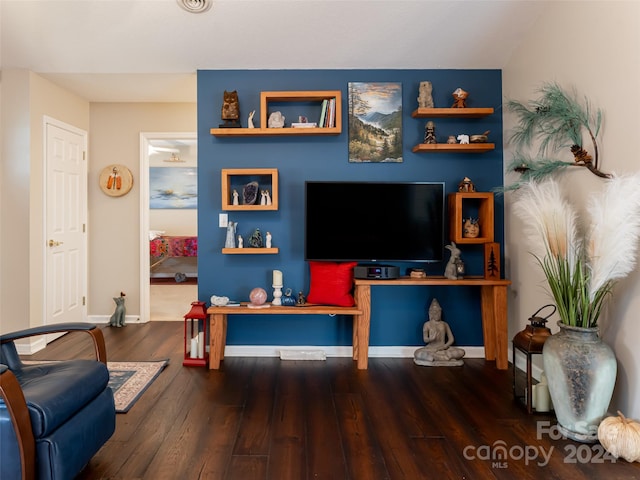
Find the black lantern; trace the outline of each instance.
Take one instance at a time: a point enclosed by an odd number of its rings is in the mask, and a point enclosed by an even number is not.
[[[206,302],[191,302],[191,309],[188,313],[184,315],[184,353],[183,366],[208,366],[208,354],[206,350],[207,328],[207,313]]]
[[[542,307],[529,318],[530,324],[526,326],[524,330],[516,334],[513,339],[513,390],[514,398],[524,403],[528,414],[533,413],[533,407],[532,403],[533,397],[532,393],[533,389],[532,368],[532,356],[536,354],[542,354],[543,346],[546,340],[551,334],[550,329],[545,326],[548,318],[555,313],[556,309],[555,305],[550,304]],[[524,392],[518,388],[518,377],[516,365],[516,349],[525,354],[526,358],[526,388]],[[554,309],[545,317],[539,317],[537,316],[541,311],[549,306]]]

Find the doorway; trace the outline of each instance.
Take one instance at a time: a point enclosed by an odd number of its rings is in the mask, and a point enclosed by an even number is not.
[[[192,301],[197,299],[197,133],[173,132],[150,133],[142,132],[140,136],[140,203],[141,207],[140,237],[141,321],[182,321]]]

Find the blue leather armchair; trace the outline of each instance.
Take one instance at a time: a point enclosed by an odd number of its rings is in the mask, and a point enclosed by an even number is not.
[[[108,387],[109,373],[106,366],[106,349],[102,331],[93,325],[81,323],[66,323],[28,329],[0,336],[0,478],[4,480],[21,479],[49,479],[68,480],[74,478],[115,431],[115,409],[112,390]],[[14,343],[17,339],[50,333],[80,331],[88,333],[93,341],[96,360],[80,359],[33,365],[26,365],[20,360]]]

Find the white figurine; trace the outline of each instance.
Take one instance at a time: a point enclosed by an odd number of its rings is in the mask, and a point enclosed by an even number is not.
[[[227,230],[225,244],[225,248],[235,248],[235,235],[237,226],[237,222],[228,221]]]
[[[469,144],[469,135],[461,134],[457,136],[458,141],[459,139],[460,144]]]
[[[235,205],[239,205],[239,193],[234,188],[233,193],[233,199],[232,204]]]
[[[267,232],[266,235],[266,248],[271,248],[272,244],[272,236],[270,232]]]
[[[236,248],[243,248],[243,239],[241,235],[238,235],[238,247]]]
[[[266,204],[267,205],[272,205],[272,202],[269,190],[265,190]]]
[[[267,205],[266,200],[266,194],[265,190],[261,190],[261,196],[260,205]]]
[[[254,110],[252,111],[251,111],[248,117],[248,128],[252,128],[251,129],[255,128],[253,121],[254,113],[255,115],[255,110]]]

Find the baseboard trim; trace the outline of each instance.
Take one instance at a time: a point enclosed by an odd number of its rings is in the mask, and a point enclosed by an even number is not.
[[[111,315],[88,315],[88,323],[97,324],[101,325],[104,324],[109,324]],[[125,315],[125,323],[138,324],[149,323],[141,320],[139,315]]]
[[[294,346],[288,345],[284,346],[272,345],[226,345],[224,355],[227,357],[280,357],[280,350],[320,350],[324,351],[327,357],[352,357],[353,351],[352,346]],[[413,358],[414,352],[420,346],[370,346],[368,354],[369,358]],[[472,346],[468,347],[459,347],[464,349],[466,353],[464,358],[484,358],[484,347],[479,347]]]

